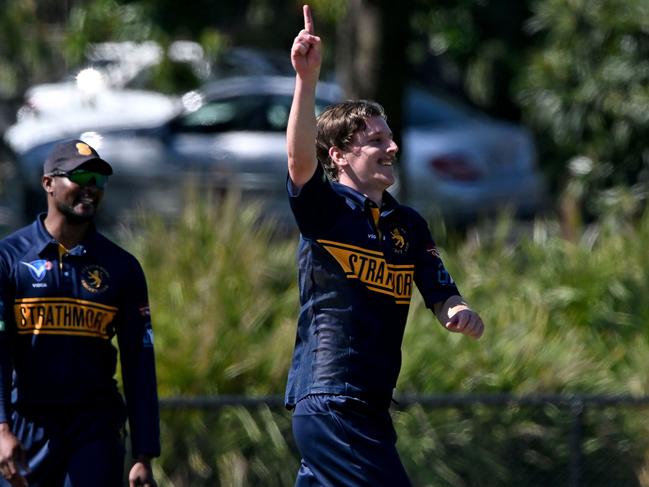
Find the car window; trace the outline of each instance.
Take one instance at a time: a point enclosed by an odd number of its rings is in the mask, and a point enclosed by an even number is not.
[[[291,98],[287,96],[270,96],[268,102],[268,104],[265,110],[266,120],[268,124],[268,130],[278,132],[286,130],[290,108]]]
[[[285,131],[287,126],[290,109],[293,97],[284,95],[285,96],[275,96],[269,97],[269,101],[266,109],[266,119],[269,131]],[[320,114],[329,103],[323,100],[317,99],[315,109],[316,115]]]
[[[292,97],[287,95],[248,95],[207,102],[197,110],[186,114],[177,119],[173,124],[174,131],[181,132],[215,133],[231,131],[247,131],[282,132],[286,130]],[[320,113],[328,103],[322,100],[316,100],[316,114]]]
[[[414,88],[408,91],[406,98],[406,125],[417,127],[431,127],[452,126],[467,122],[473,116],[467,108],[457,106],[441,98],[435,96],[420,89]]]
[[[209,132],[214,133],[238,130],[248,130],[255,131],[268,130],[265,116],[267,101],[266,96],[242,96],[219,100],[209,101],[197,110],[181,116],[174,125],[175,131],[186,132]]]

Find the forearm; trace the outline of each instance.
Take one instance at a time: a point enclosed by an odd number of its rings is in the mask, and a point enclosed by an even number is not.
[[[317,79],[305,79],[297,75],[296,80],[295,90],[287,127],[287,143],[288,165],[289,174],[293,183],[299,187],[306,183],[314,173],[317,164],[315,143],[316,137],[315,94]]]
[[[319,37],[314,35],[314,27],[310,9],[307,5],[303,5],[304,27],[295,38],[291,50],[291,61],[296,73],[296,77],[293,100],[289,117],[286,136],[287,140],[288,168],[290,178],[295,186],[302,187],[313,175],[317,166],[316,149],[315,145],[316,137],[315,96],[321,65],[321,42]]]

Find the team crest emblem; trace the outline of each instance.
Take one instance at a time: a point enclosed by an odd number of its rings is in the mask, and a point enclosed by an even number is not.
[[[91,149],[87,144],[83,143],[77,143],[76,146],[77,150],[79,154],[84,156],[88,156],[92,154],[92,150]]]
[[[95,265],[91,265],[85,267],[81,272],[81,283],[86,290],[92,293],[103,293],[108,287],[108,282],[110,275],[103,267]]]
[[[407,251],[409,247],[409,244],[406,238],[406,233],[403,228],[395,227],[390,232],[390,236],[394,247],[395,253],[401,254]]]
[[[28,268],[31,275],[35,281],[39,282],[43,280],[46,274],[46,272],[52,268],[51,262],[46,260],[36,260],[29,262],[20,262]]]

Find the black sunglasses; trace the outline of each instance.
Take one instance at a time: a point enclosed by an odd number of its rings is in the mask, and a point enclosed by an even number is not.
[[[104,188],[108,179],[108,175],[101,174],[96,172],[82,169],[77,169],[70,172],[57,171],[50,174],[48,176],[57,177],[66,177],[71,181],[81,186],[84,186],[92,183],[100,189]]]

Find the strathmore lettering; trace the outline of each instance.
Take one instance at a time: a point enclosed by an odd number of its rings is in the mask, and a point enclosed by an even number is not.
[[[366,285],[369,290],[395,297],[395,304],[409,304],[413,291],[414,265],[397,265],[387,263],[382,252],[370,250],[346,244],[323,240],[317,241],[333,256],[343,269],[348,279],[358,279]]]
[[[117,308],[102,305],[88,301],[65,298],[27,298],[15,300],[14,311],[18,334],[43,334],[89,336],[105,339],[110,339],[107,329],[117,313]]]

